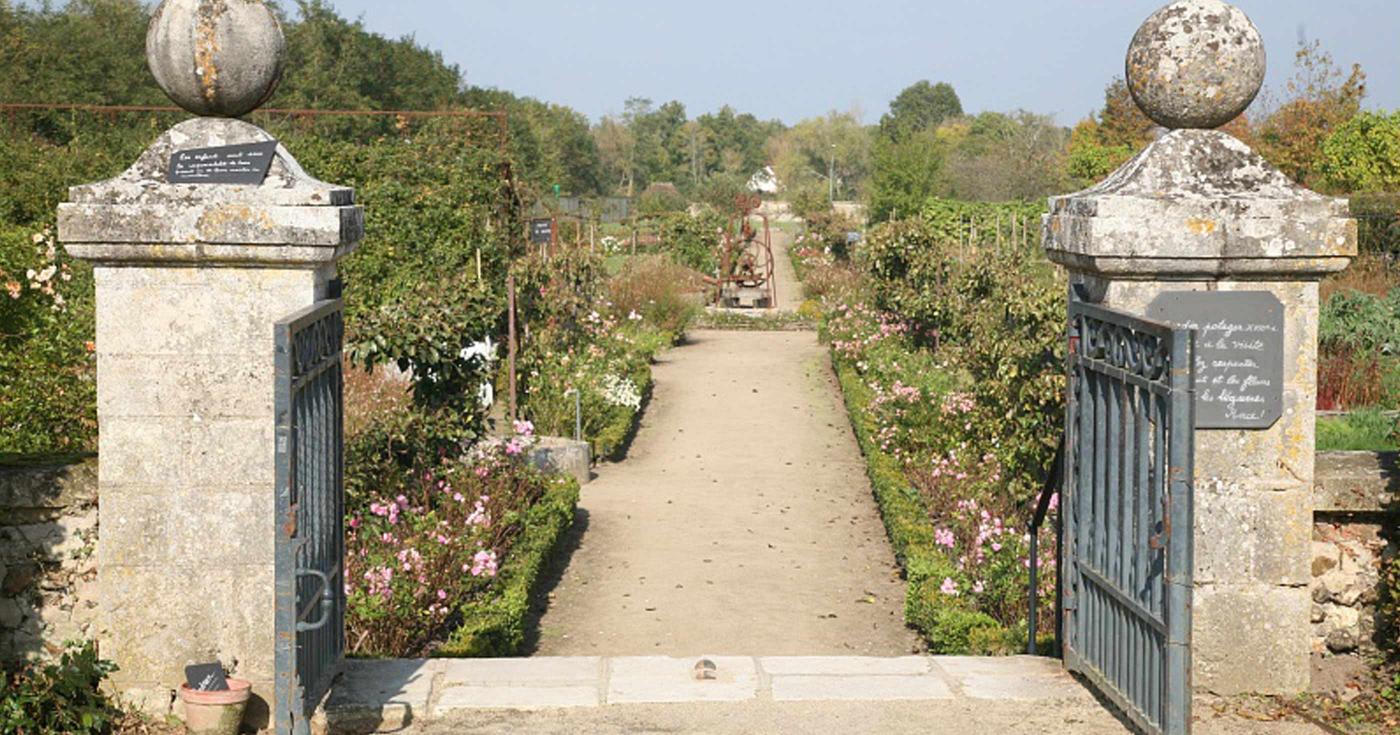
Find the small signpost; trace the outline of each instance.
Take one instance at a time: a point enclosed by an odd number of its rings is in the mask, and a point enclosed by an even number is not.
[[[1196,358],[1197,428],[1260,430],[1271,428],[1282,416],[1284,372],[1283,362],[1285,333],[1283,304],[1272,294],[1267,292],[1168,292],[1158,297],[1148,308],[1148,317],[1177,327],[1197,330]]]
[[[177,151],[171,156],[167,179],[169,184],[210,184],[261,185],[267,177],[278,146],[276,141],[260,143]]]
[[[530,220],[530,242],[533,244],[546,245],[550,245],[554,243],[555,233],[555,220],[552,218],[538,218]]]

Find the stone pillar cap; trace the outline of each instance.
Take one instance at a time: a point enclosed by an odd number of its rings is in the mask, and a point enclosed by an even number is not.
[[[1127,279],[1159,280],[1233,277],[1260,280],[1273,277],[1318,278],[1344,269],[1357,252],[1357,230],[1347,200],[1327,197],[1300,187],[1243,143],[1222,131],[1178,130],[1167,133],[1097,186],[1076,194],[1052,198],[1046,221],[1045,246],[1051,260],[1075,271]]]
[[[169,184],[167,178],[170,160],[175,151],[275,141],[274,137],[257,126],[234,119],[198,118],[182,122],[162,135],[127,171],[111,180],[70,188],[69,202],[59,206],[58,220],[59,240],[74,257],[106,263],[186,262],[191,264],[316,265],[331,262],[351,252],[364,236],[363,210],[355,205],[353,189],[324,183],[308,175],[286,149],[279,145],[266,180],[261,186],[218,184]]]

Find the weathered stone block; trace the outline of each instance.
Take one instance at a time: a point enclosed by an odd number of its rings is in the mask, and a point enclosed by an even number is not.
[[[109,354],[102,356],[98,364],[98,383],[105,387],[98,394],[98,413],[110,417],[174,417],[196,415],[213,418],[238,417],[264,417],[273,415],[273,374],[255,359],[222,355],[172,355],[161,359],[161,369],[153,372],[150,355]]]
[[[161,283],[159,274],[166,271],[156,268],[99,268],[95,271],[99,296],[97,304],[97,343],[100,363],[106,355],[198,355],[241,356],[256,366],[261,359],[270,359],[273,342],[273,323],[312,303],[323,293],[327,271],[230,270],[226,273],[212,273],[205,279],[191,279],[188,273],[179,272],[172,283]],[[128,270],[153,272],[132,276]],[[219,269],[184,269],[195,272]],[[153,360],[152,371],[160,366]]]
[[[190,417],[105,417],[99,443],[102,457],[101,472],[103,487],[140,486],[151,488],[183,488],[190,490],[212,487],[263,486],[271,498],[271,484],[275,478],[274,456],[275,427],[272,418],[210,418]]]
[[[1193,651],[1197,686],[1212,693],[1227,696],[1250,693],[1288,695],[1307,690],[1310,680],[1310,651],[1307,643],[1311,636],[1311,599],[1307,588],[1222,585],[1202,585],[1195,589],[1193,615]]]
[[[1196,490],[1196,583],[1201,584],[1224,584],[1261,583],[1270,585],[1303,586],[1311,582],[1312,514],[1310,494],[1302,490],[1279,492],[1262,491],[1225,482],[1199,478]]]

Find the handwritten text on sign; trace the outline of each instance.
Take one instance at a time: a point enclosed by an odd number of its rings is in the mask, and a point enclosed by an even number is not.
[[[261,185],[268,175],[278,144],[274,141],[261,143],[177,151],[171,157],[167,181],[171,184],[220,184]]]
[[[1148,309],[1149,318],[1197,331],[1196,356],[1197,427],[1211,429],[1268,429],[1282,417],[1285,324],[1283,306],[1273,294],[1265,292],[1171,292],[1159,296]]]

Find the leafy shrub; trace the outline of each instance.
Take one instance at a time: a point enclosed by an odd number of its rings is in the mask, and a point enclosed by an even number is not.
[[[1326,349],[1345,348],[1400,357],[1400,287],[1396,287],[1384,298],[1356,291],[1340,292],[1334,295],[1323,305],[1319,328],[1320,343]]]
[[[661,250],[679,264],[703,274],[714,274],[718,267],[716,255],[725,223],[723,216],[707,210],[695,216],[685,213],[668,216],[659,223],[658,232]]]
[[[808,221],[818,218],[830,212],[833,206],[826,188],[805,187],[790,193],[788,200],[791,212],[800,219]]]
[[[833,210],[812,214],[805,222],[805,232],[799,238],[798,245],[824,252],[839,260],[846,260],[849,256],[849,248],[851,244],[848,240],[849,233],[862,231],[861,223],[853,217]]]
[[[1349,290],[1336,292],[1323,304],[1319,327],[1320,354],[1319,359],[1319,408],[1328,410],[1370,407],[1400,408],[1400,288],[1394,288],[1385,297]]]
[[[53,230],[0,226],[0,323],[0,453],[40,453],[86,451],[96,447],[96,375],[94,353],[94,305],[91,267],[71,259],[55,245]]]
[[[118,708],[101,690],[102,683],[116,669],[115,664],[99,659],[94,643],[70,646],[56,661],[45,663],[32,663],[17,669],[4,672],[0,679],[0,732],[30,735],[96,735],[109,732],[122,715]]]
[[[625,318],[639,317],[650,325],[679,339],[701,311],[704,287],[703,278],[697,273],[663,256],[638,256],[627,261],[619,274],[609,280],[608,289],[614,313]]]
[[[944,363],[957,366],[971,375],[969,389],[977,409],[963,439],[971,446],[988,448],[1002,467],[1008,496],[1023,501],[1034,494],[1052,457],[1063,416],[1063,331],[1066,318],[1063,282],[1044,257],[1014,245],[974,247],[975,252],[963,253],[963,245],[949,236],[937,220],[892,223],[873,229],[856,254],[869,273],[873,306],[882,312],[899,314],[914,344],[936,349]]]
[[[685,210],[688,204],[685,198],[673,184],[657,183],[649,186],[638,198],[637,209],[642,214],[656,214],[678,212]]]

